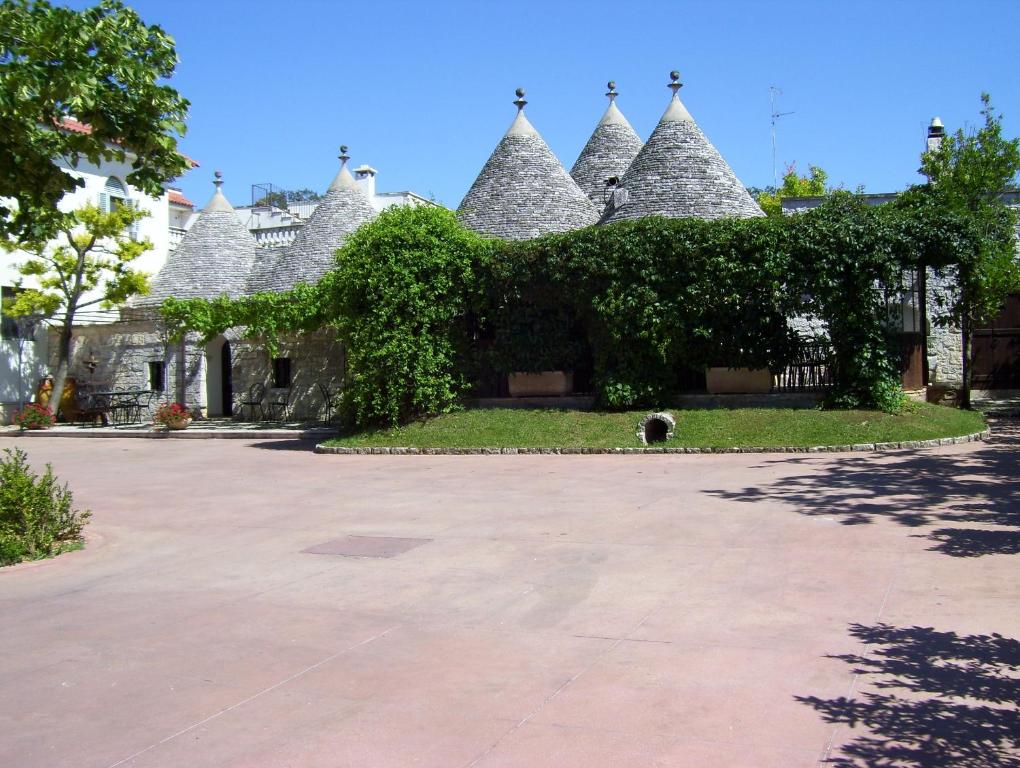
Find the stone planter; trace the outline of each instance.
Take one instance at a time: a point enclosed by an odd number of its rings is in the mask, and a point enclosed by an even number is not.
[[[508,379],[509,393],[511,397],[565,396],[573,391],[573,372],[555,371],[544,371],[532,373],[518,372],[509,374]]]
[[[187,428],[193,419],[189,418],[172,420],[165,423],[166,428],[169,430],[182,430]]]
[[[706,370],[706,388],[709,394],[756,394],[767,393],[771,391],[772,377],[769,369],[757,369],[713,367]]]

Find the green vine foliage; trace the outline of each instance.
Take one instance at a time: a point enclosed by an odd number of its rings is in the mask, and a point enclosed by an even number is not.
[[[329,279],[326,291],[335,315],[335,323],[348,354],[348,379],[341,397],[341,413],[347,423],[395,425],[421,415],[446,412],[457,408],[471,381],[470,329],[481,291],[478,271],[487,263],[493,244],[458,225],[454,212],[434,207],[392,207],[353,234],[338,252],[338,268]]]
[[[212,300],[167,298],[162,304],[161,311],[170,336],[177,341],[189,332],[197,332],[205,343],[232,328],[242,328],[245,336],[263,340],[272,355],[276,354],[280,334],[313,331],[330,324],[337,316],[330,302],[333,273],[314,285],[299,284],[289,291],[277,293],[263,292],[235,299],[224,296]]]
[[[601,407],[659,406],[669,402],[694,372],[715,365],[777,369],[792,360],[810,340],[795,334],[790,318],[818,319],[826,326],[835,377],[830,406],[896,409],[902,401],[895,333],[906,270],[949,265],[972,236],[966,218],[949,211],[924,189],[905,194],[898,202],[874,208],[850,193],[834,193],[818,208],[796,216],[717,220],[647,218],[520,242],[487,241],[461,227],[452,212],[434,208],[392,208],[355,232],[338,253],[338,267],[315,286],[299,286],[286,294],[262,294],[234,301],[167,301],[163,310],[175,332],[199,331],[206,339],[237,325],[273,344],[280,333],[334,325],[348,352],[349,375],[341,406],[348,425],[393,424],[455,408],[477,382],[513,371],[568,369],[587,371]]]

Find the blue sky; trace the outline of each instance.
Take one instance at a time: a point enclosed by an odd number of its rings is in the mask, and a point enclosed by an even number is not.
[[[685,84],[680,97],[745,185],[767,185],[772,179],[769,86],[781,88],[777,109],[795,113],[778,120],[779,174],[787,162],[822,165],[833,183],[874,192],[896,190],[914,182],[927,121],[939,114],[949,130],[979,121],[980,92],[989,91],[1011,137],[1020,133],[1020,93],[1016,81],[1016,35],[1020,25],[1020,3],[1011,0],[842,2],[719,2],[404,1],[252,0],[136,0],[131,3],[148,23],[158,23],[176,38],[181,63],[172,83],[191,103],[189,130],[180,147],[203,165],[177,182],[194,202],[205,204],[214,168],[223,170],[228,197],[237,205],[249,202],[253,182],[324,191],[336,171],[339,144],[349,144],[354,165],[367,163],[379,169],[379,191],[412,190],[455,208],[514,116],[514,88],[526,88],[529,118],[569,171],[605,107],[606,80],[615,79],[620,95],[618,104],[643,139],[648,137],[669,100],[668,71],[678,68]]]

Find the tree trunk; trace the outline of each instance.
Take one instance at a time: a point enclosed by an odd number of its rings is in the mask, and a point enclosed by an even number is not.
[[[58,346],[58,358],[56,368],[53,374],[53,388],[51,392],[49,405],[55,417],[58,413],[69,368],[71,350],[72,328],[70,318],[65,318],[60,330]]]

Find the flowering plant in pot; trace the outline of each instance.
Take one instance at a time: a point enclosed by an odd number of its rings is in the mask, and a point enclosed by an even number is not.
[[[190,424],[192,417],[190,412],[181,403],[164,403],[159,406],[155,412],[153,419],[154,424],[164,426],[168,429],[184,429]]]
[[[14,414],[13,418],[13,422],[23,430],[30,429],[36,430],[43,429],[47,429],[53,426],[55,422],[55,417],[51,410],[46,406],[39,403],[29,403],[21,410]]]

